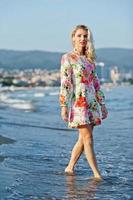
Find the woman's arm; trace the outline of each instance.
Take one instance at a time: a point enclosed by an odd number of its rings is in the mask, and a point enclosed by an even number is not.
[[[73,86],[72,83],[72,68],[70,64],[68,59],[68,55],[66,54],[65,53],[62,57],[61,62],[61,68],[60,73],[61,71],[60,75],[61,79],[60,94],[59,97],[60,105],[61,107],[68,106],[70,98],[72,91]]]
[[[100,81],[97,75],[96,70],[94,70],[93,73],[93,83],[95,90],[96,94],[96,98],[99,104],[101,105],[105,105],[105,96],[102,90],[101,89],[100,85]]]
[[[96,70],[95,71],[94,69],[93,74],[94,75],[93,82],[96,93],[96,98],[101,107],[102,117],[102,119],[105,119],[107,117],[108,113],[105,103],[105,96],[102,90],[101,91],[100,83],[99,79],[97,75]]]

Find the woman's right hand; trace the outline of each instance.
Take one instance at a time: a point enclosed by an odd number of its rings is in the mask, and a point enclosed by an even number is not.
[[[102,119],[103,119],[107,118],[108,114],[108,113],[107,109],[105,105],[102,105],[101,107],[102,115]]]
[[[66,106],[62,106],[64,107],[61,107],[61,115],[62,119],[66,122],[68,121],[68,108]]]

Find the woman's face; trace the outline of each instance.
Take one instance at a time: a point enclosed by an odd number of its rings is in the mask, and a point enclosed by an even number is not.
[[[78,29],[73,37],[74,47],[77,48],[82,48],[86,47],[88,39],[88,31],[87,31],[83,29]]]

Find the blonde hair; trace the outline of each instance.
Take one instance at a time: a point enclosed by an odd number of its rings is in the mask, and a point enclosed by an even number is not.
[[[90,35],[86,46],[85,53],[86,57],[90,62],[94,63],[96,58],[95,50],[94,45],[93,36],[91,31],[87,26],[83,25],[77,25],[74,29],[71,34],[72,41],[73,47],[74,45],[73,37],[74,37],[76,32],[78,29],[82,29],[90,33]]]

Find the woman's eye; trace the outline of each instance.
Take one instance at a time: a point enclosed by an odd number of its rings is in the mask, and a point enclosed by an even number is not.
[[[88,35],[83,35],[79,34],[79,35],[76,36],[78,37],[82,37],[86,39],[87,37],[88,39]]]

